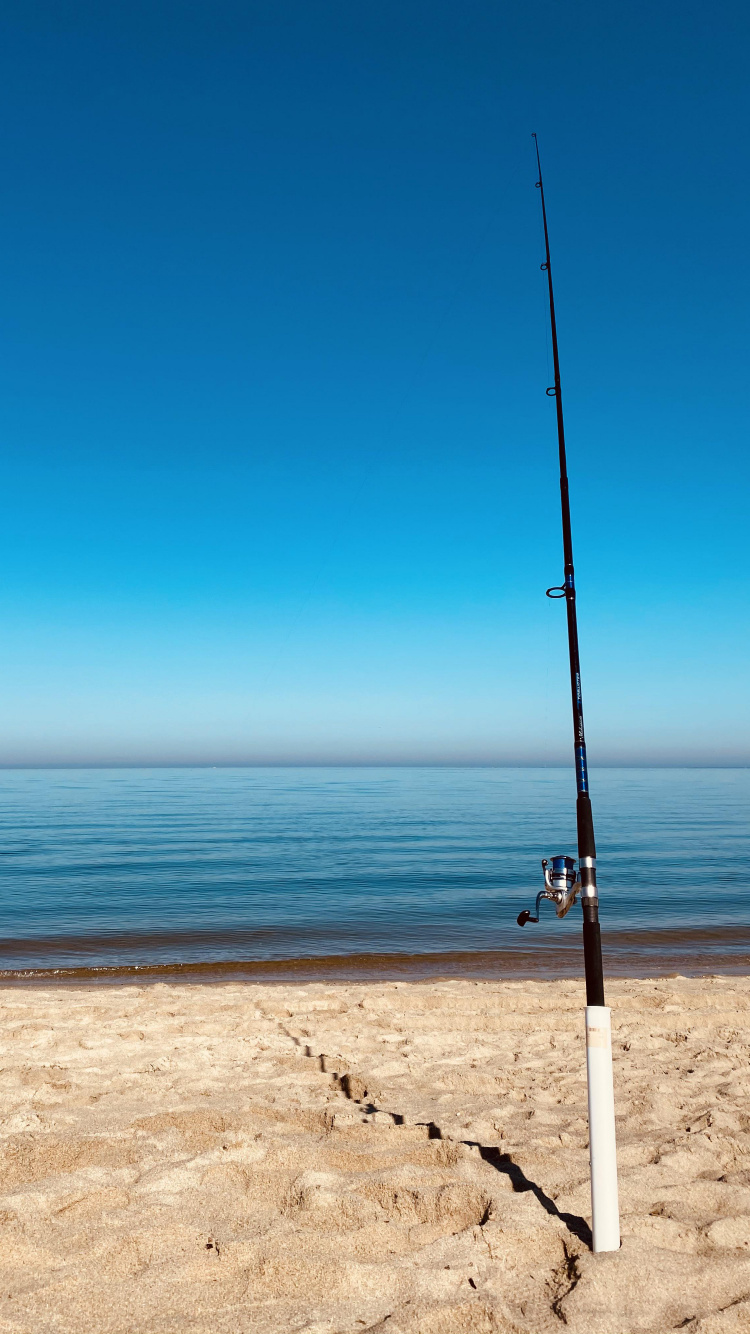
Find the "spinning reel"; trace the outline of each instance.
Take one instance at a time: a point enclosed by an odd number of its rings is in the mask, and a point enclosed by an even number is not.
[[[518,925],[523,927],[527,922],[538,923],[541,900],[548,899],[554,903],[557,917],[562,919],[573,905],[577,896],[581,889],[581,884],[576,871],[576,860],[563,854],[551,857],[551,868],[548,859],[542,859],[542,865],[545,887],[536,897],[535,917],[529,910],[522,910],[517,919]]]

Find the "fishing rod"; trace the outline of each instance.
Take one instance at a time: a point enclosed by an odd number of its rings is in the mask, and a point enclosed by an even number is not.
[[[546,590],[548,598],[565,599],[566,605],[577,792],[576,805],[578,853],[578,873],[575,859],[561,853],[542,861],[544,888],[537,894],[535,916],[526,909],[518,915],[518,925],[539,921],[541,901],[552,900],[559,919],[567,914],[580,894],[583,916],[583,941],[586,994],[586,1020],[591,1170],[593,1250],[617,1250],[620,1244],[612,1070],[610,1010],[605,1006],[593,818],[589,789],[582,698],[571,521],[558,342],[546,206],[537,134],[533,134],[537,163],[546,260],[540,266],[547,276],[554,382],[545,392],[555,399],[559,456],[564,572],[563,584]]]

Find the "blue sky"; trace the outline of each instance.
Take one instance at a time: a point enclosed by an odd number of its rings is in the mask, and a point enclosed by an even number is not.
[[[540,134],[552,234],[568,436],[587,725],[592,763],[749,763],[748,560],[748,45],[750,18],[740,3],[531,4],[378,2],[53,3],[7,4],[0,15],[1,200],[0,215],[0,760],[6,763],[567,762],[571,748],[563,609],[543,596],[561,574],[554,406],[543,394],[551,374],[531,130]]]

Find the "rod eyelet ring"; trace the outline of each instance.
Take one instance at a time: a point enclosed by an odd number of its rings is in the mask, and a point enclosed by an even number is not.
[[[540,188],[541,190],[541,180],[535,183],[535,188]]]
[[[540,266],[540,270],[542,271],[546,271],[549,269],[549,265],[547,262],[543,262]]]
[[[547,589],[545,595],[549,598],[554,600],[555,599],[563,598],[567,596],[567,589],[563,586],[555,586]]]
[[[548,396],[557,397],[557,386],[551,386],[546,389],[546,395]]]

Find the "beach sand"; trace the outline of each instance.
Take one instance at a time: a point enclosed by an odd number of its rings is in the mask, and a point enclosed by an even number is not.
[[[632,1334],[636,1331],[738,1334],[750,1326],[750,978],[674,979],[611,984],[623,1243],[619,1253],[595,1256],[590,1250],[583,995],[580,983],[455,981],[264,985],[237,983],[3,989],[2,994],[0,1330],[138,1334],[162,1332],[361,1334],[520,1334]]]

